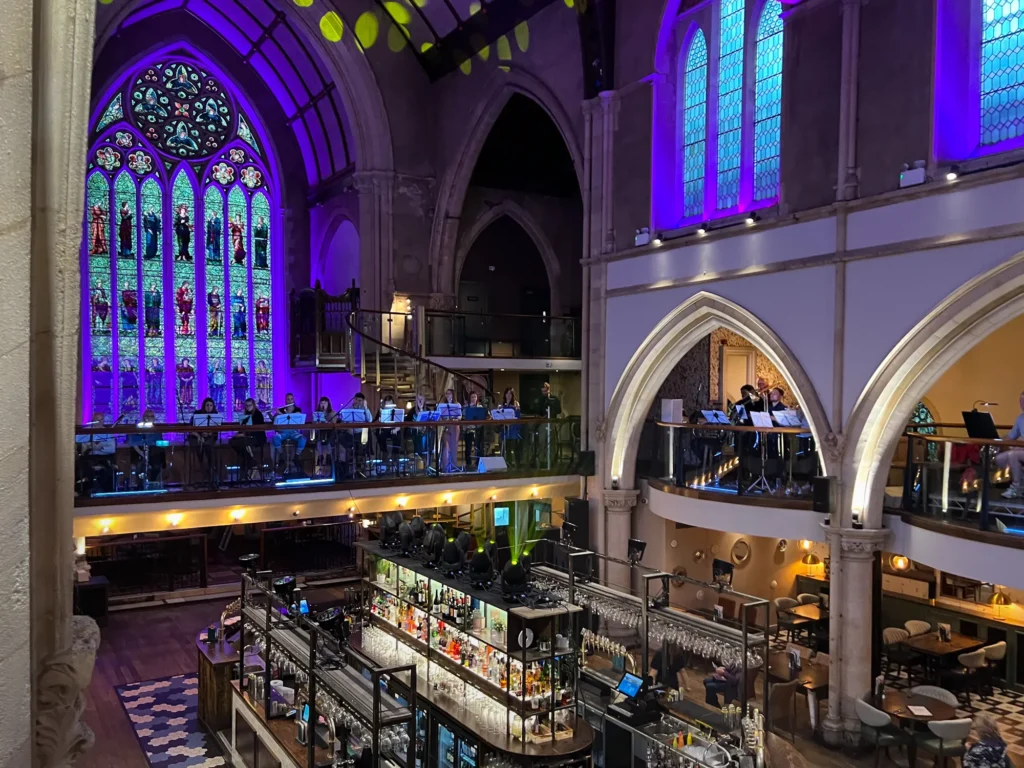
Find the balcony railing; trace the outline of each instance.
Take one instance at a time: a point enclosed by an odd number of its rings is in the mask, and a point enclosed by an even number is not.
[[[891,470],[885,501],[885,507],[939,523],[951,524],[980,531],[1024,536],[1024,500],[1011,493],[1011,472],[1005,458],[1015,451],[1024,452],[1024,441],[978,439],[953,435],[957,431],[964,431],[963,425],[941,425],[944,435],[920,434],[916,426],[907,429],[905,449],[899,451]]]
[[[706,498],[811,508],[813,478],[821,475],[821,466],[814,439],[808,429],[791,427],[759,428],[746,426],[677,424],[658,422],[650,462],[650,478],[684,495]]]
[[[579,473],[580,467],[579,416],[565,419],[526,419],[503,421],[308,424],[299,429],[285,429],[271,425],[245,426],[234,424],[204,427],[176,424],[106,427],[81,427],[77,429],[76,503],[87,504],[150,500],[153,495],[228,492],[242,495],[366,486],[381,483],[437,481],[446,482],[477,472],[480,457],[503,456],[507,465],[506,476],[536,477]]]
[[[581,320],[573,317],[554,317],[530,315],[491,315],[487,314],[427,311],[425,315],[426,330],[425,339],[427,356],[453,357],[530,358],[581,359]]]

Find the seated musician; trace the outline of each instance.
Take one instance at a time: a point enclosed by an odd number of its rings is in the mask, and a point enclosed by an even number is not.
[[[1009,499],[1024,497],[1024,448],[1010,448],[999,452],[996,456],[996,464],[1002,469],[1009,469],[1012,482],[1008,489],[1002,493],[1003,497]],[[1019,401],[1022,412],[1016,419],[1013,426],[1006,436],[1006,440],[1017,441],[1024,440],[1024,392],[1022,392]]]
[[[285,429],[276,433],[272,442],[273,461],[276,467],[283,441],[292,439],[296,444],[295,454],[296,460],[301,455],[307,443],[307,439],[304,433],[293,429]],[[297,413],[302,413],[302,409],[296,404],[294,394],[290,392],[285,395],[285,405],[273,412],[275,416]]]
[[[329,467],[333,460],[334,448],[336,444],[336,433],[329,429],[314,430],[313,436],[317,454],[316,461],[318,469],[322,467]],[[322,395],[318,402],[315,414],[319,414],[316,419],[318,423],[324,423],[328,424],[336,422],[339,417],[338,411],[334,411],[330,398]]]
[[[244,431],[236,433],[232,438],[230,442],[238,457],[241,469],[240,476],[252,480],[256,471],[256,452],[261,452],[268,439],[265,431],[259,431]],[[240,425],[251,426],[260,426],[266,423],[264,415],[258,408],[254,398],[247,398],[244,403],[244,411],[239,421]]]
[[[383,448],[389,461],[401,447],[402,443],[402,429],[399,427],[383,428],[376,430],[376,438],[378,442],[378,448]],[[380,409],[377,416],[376,421],[380,422],[384,422],[384,411],[387,409],[396,409],[396,405],[394,399],[391,395],[385,395],[382,401]]]
[[[483,440],[486,434],[483,428],[471,425],[463,428],[462,433],[464,448],[464,459],[466,470],[471,471],[475,470],[481,454],[486,454],[486,448],[483,444]],[[479,395],[476,391],[469,393],[467,402],[463,410],[464,419],[471,421],[478,421],[487,419],[488,415],[486,410],[481,406]]]
[[[366,448],[364,442],[365,429],[345,429],[340,432],[339,441],[344,452],[345,465],[355,471],[361,457],[365,455]],[[353,399],[351,408],[343,409],[341,419],[343,423],[372,423],[373,415],[366,405],[365,395],[361,392],[357,392]]]
[[[147,431],[130,435],[127,442],[132,446],[132,465],[136,475],[140,476],[144,474],[150,483],[159,482],[160,476],[166,465],[166,449],[157,445],[163,440],[162,433]],[[142,424],[151,425],[157,421],[153,409],[147,409],[143,412],[141,420]]]
[[[101,491],[113,491],[115,442],[112,435],[95,434],[86,442],[81,443],[82,462],[81,467],[81,481],[89,494]],[[100,427],[105,425],[105,415],[98,411],[93,413],[92,420],[83,426],[92,427]]]
[[[208,431],[196,431],[188,433],[188,441],[194,450],[193,455],[198,456],[199,460],[207,466],[208,473],[210,482],[216,484],[217,482],[214,466],[214,446],[217,440],[217,433]],[[202,424],[201,419],[196,420],[196,416],[217,415],[216,405],[212,398],[208,397],[203,400],[199,409],[193,413],[192,424]]]

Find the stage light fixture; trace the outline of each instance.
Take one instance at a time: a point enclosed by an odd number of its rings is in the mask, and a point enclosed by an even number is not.
[[[293,595],[296,588],[296,581],[294,576],[289,575],[277,578],[273,582],[273,590],[287,605],[291,604]]]
[[[480,589],[486,589],[490,587],[494,577],[494,571],[492,562],[485,549],[482,547],[477,549],[470,561],[469,572],[471,585],[475,588]]]
[[[498,550],[496,541],[492,539],[487,542],[484,546],[485,551],[493,564],[496,564],[498,559]]]
[[[509,600],[516,600],[520,599],[526,595],[528,591],[528,582],[525,570],[521,563],[517,560],[511,560],[507,562],[502,570],[501,579],[501,587],[503,596]]]
[[[460,531],[455,538],[457,544],[465,556],[470,551],[472,543],[472,537],[467,531]]]
[[[428,530],[424,537],[423,544],[423,552],[425,556],[428,567],[435,567],[440,563],[445,543],[443,531],[439,531],[436,527]]]
[[[631,537],[628,541],[628,554],[627,558],[631,565],[636,565],[641,562],[647,545],[645,541]]]
[[[239,562],[247,574],[254,577],[257,569],[260,557],[258,553],[249,553],[239,557]]]
[[[409,522],[414,538],[418,541],[422,542],[426,532],[426,527],[422,517],[419,515],[415,515]]]
[[[398,529],[398,536],[400,549],[403,555],[409,555],[414,547],[415,541],[411,525],[407,522],[403,521]]]
[[[464,554],[454,538],[451,538],[443,545],[440,569],[446,575],[453,576],[461,572],[464,562]]]

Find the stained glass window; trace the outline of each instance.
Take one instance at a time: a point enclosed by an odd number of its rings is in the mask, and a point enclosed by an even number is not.
[[[703,211],[707,121],[707,76],[708,52],[703,32],[698,29],[692,37],[685,60],[682,82],[683,125],[682,157],[684,204],[684,217],[697,216]]]
[[[778,196],[780,180],[781,111],[782,87],[783,30],[782,9],[779,0],[768,0],[763,7],[757,30],[755,71],[754,134],[753,140],[754,178],[754,201],[758,203]]]
[[[719,209],[731,208],[739,203],[742,139],[744,35],[744,0],[721,0],[720,17],[718,104],[717,189],[717,203]]]
[[[185,420],[204,396],[211,396],[222,414],[238,416],[249,393],[257,392],[263,407],[272,406],[272,273],[275,210],[272,188],[251,123],[237,111],[231,90],[199,63],[177,59],[146,64],[129,78],[95,121],[87,174],[82,287],[88,315],[82,340],[91,370],[84,383],[89,408],[111,421],[119,415],[134,420],[150,407],[158,421]]]
[[[933,436],[937,435],[937,429],[934,425],[936,421],[929,408],[922,402],[918,402],[914,409],[910,421],[915,427],[914,431],[919,434]],[[936,461],[938,454],[938,443],[927,443],[927,455],[929,461]]]
[[[1024,4],[1018,0],[982,0],[982,31],[980,65],[981,89],[981,145],[990,145],[1020,136],[1024,131]]]

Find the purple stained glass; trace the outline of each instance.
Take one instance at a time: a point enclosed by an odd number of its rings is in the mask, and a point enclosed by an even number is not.
[[[1017,0],[982,0],[982,9],[980,68],[981,128],[981,145],[992,145],[1024,135],[1024,4]]]
[[[782,7],[778,0],[768,0],[763,7],[757,31],[755,69],[754,142],[754,201],[759,202],[778,197],[780,182],[781,124],[783,37]]]
[[[120,412],[137,419],[145,408],[152,408],[158,421],[186,419],[204,394],[213,397],[221,413],[238,413],[254,385],[270,404],[273,371],[272,284],[274,186],[261,160],[252,125],[235,108],[238,98],[201,63],[179,59],[146,63],[129,76],[96,119],[87,182],[83,245],[83,344],[91,369],[84,385],[91,408],[109,419]],[[166,126],[188,121],[186,132],[196,140],[197,150],[176,141]],[[208,155],[202,167],[193,160]],[[123,103],[123,115],[113,107]]]
[[[719,71],[717,116],[718,120],[717,171],[717,209],[727,209],[737,205],[739,200],[742,139],[744,40],[744,0],[721,0],[720,9]]]
[[[684,217],[701,215],[704,205],[704,186],[707,128],[707,78],[708,52],[703,32],[698,29],[693,35],[684,62],[682,77],[683,98],[682,157],[684,204]]]

